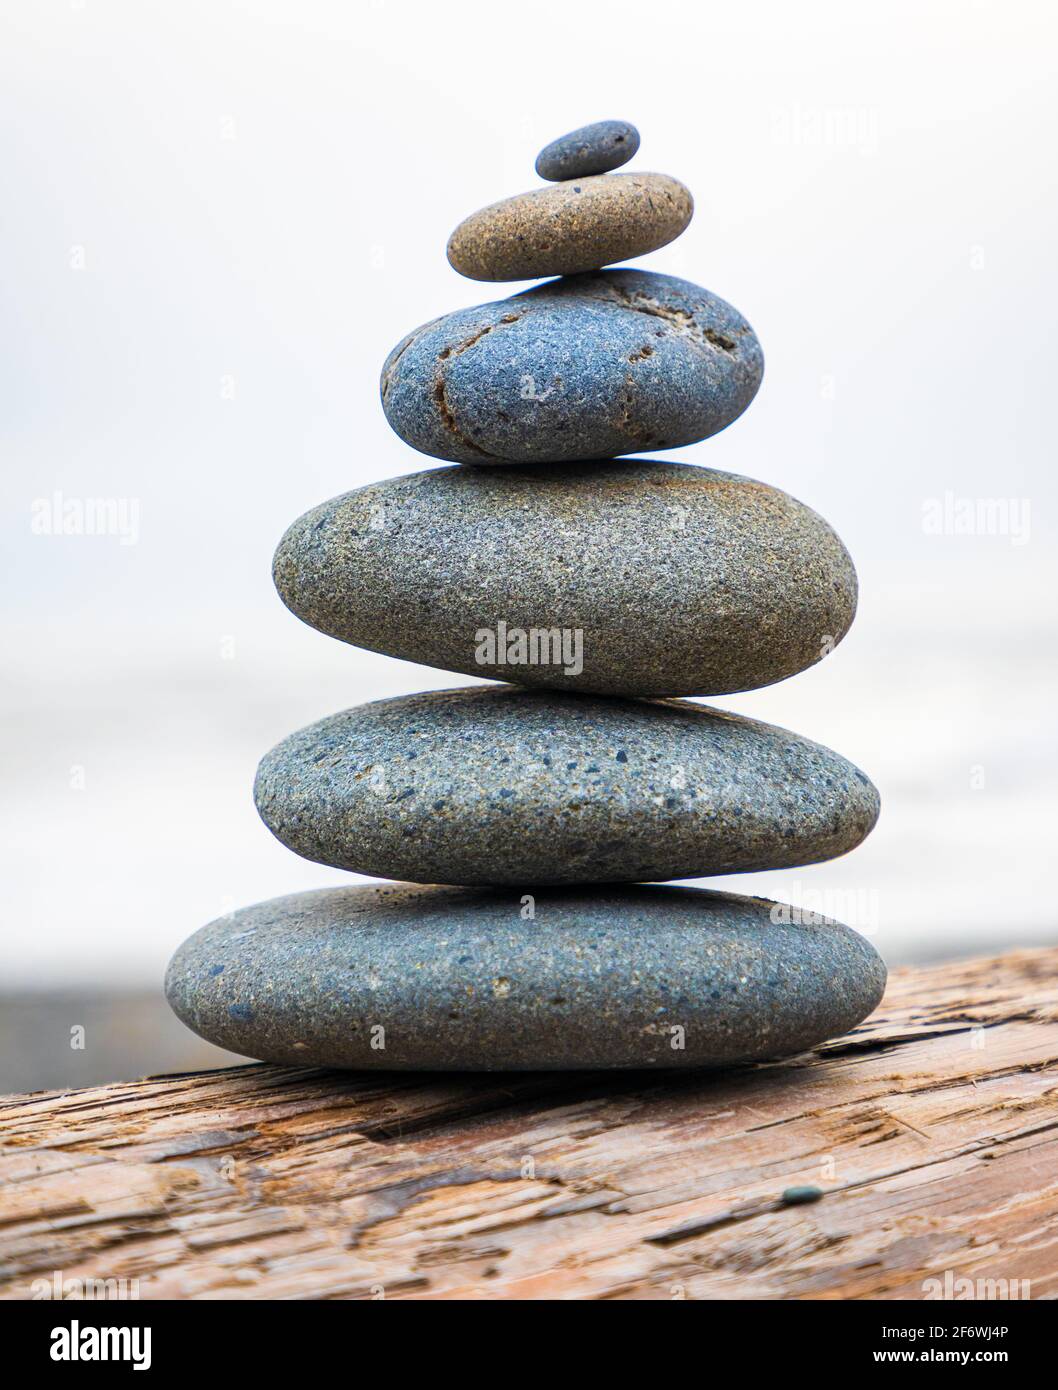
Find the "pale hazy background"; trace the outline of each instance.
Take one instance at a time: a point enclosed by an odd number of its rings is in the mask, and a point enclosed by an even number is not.
[[[635,167],[673,173],[692,187],[698,211],[685,236],[640,264],[689,277],[733,301],[753,322],[768,358],[763,388],[749,413],[721,436],[671,456],[762,478],[809,502],[838,529],[859,567],[862,606],[850,637],[819,667],[782,685],[716,703],[787,725],[852,757],[881,787],[883,818],[865,846],[839,863],[730,880],[733,887],[820,907],[867,930],[889,962],[1058,939],[1051,885],[1055,828],[1055,319],[1056,171],[1055,18],[1042,3],[568,3],[145,3],[141,0],[5,0],[0,7],[0,343],[4,650],[0,992],[156,991],[169,953],[197,926],[245,902],[350,877],[296,859],[259,823],[249,794],[257,758],[290,730],[348,704],[468,680],[342,646],[304,627],[282,608],[269,579],[270,554],[287,523],[319,500],[361,484],[431,465],[388,431],[377,397],[378,368],[391,345],[422,320],[496,295],[450,271],[443,252],[449,230],[473,208],[538,184],[531,165],[541,144],[586,120],[631,118],[643,133]],[[121,498],[129,535],[34,535],[34,507],[62,499]],[[929,534],[923,519],[948,496],[950,508],[997,501],[983,534]]]

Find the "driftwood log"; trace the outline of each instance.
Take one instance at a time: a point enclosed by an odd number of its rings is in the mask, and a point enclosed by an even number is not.
[[[1000,957],[897,971],[879,1012],[855,1033],[793,1060],[721,1074],[452,1076],[339,1074],[258,1065],[0,1100],[0,1290],[6,1298],[32,1298],[37,1280],[137,1280],[140,1298],[924,1298],[932,1279],[1030,1281],[1032,1298],[1058,1298],[1058,950],[1023,950]]]

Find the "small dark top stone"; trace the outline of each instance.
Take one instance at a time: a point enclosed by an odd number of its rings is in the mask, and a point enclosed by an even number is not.
[[[608,172],[627,163],[638,150],[640,142],[639,131],[627,121],[604,120],[581,127],[551,142],[538,155],[535,166],[538,176],[549,181],[560,181]]]

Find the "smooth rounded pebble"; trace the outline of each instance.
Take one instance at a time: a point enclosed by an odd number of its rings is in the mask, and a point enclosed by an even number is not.
[[[571,180],[511,197],[477,211],[459,224],[448,241],[447,256],[454,269],[470,279],[492,281],[533,279],[589,271],[657,250],[680,236],[692,218],[693,200],[689,190],[675,178],[655,173],[600,174]]]
[[[626,164],[637,152],[640,142],[639,130],[626,121],[604,120],[581,127],[551,142],[537,156],[534,169],[541,178],[551,181],[560,181],[605,173]]]
[[[815,512],[772,486],[730,474],[675,463],[634,460],[544,467],[434,469],[384,481],[327,501],[296,520],[279,543],[272,569],[283,602],[302,620],[329,635],[368,649],[443,669],[535,687],[650,696],[730,693],[777,682],[814,664],[844,636],[856,612],[857,584],[853,565],[839,538]]]
[[[351,887],[300,893],[243,909],[200,930],[177,951],[168,969],[165,992],[174,1011],[197,1035],[234,1052],[276,1063],[356,1068],[488,1071],[599,1068],[705,1068],[792,1055],[853,1028],[878,1005],[886,981],[885,966],[870,944],[837,923],[776,924],[774,903],[691,888],[596,889],[534,895],[490,892],[401,886]]]
[[[288,737],[263,757],[253,790],[260,817],[282,843],[307,859],[375,877],[426,883],[474,885],[543,885],[656,881],[786,867],[828,860],[855,847],[872,828],[878,813],[878,794],[866,776],[839,755],[786,730],[681,701],[639,701],[518,690],[510,686],[482,686],[387,699],[330,716]]]
[[[461,463],[556,462],[604,458],[689,445],[723,430],[743,413],[759,389],[764,365],[760,344],[747,320],[728,303],[689,281],[648,271],[621,270],[561,279],[500,301],[453,312],[420,327],[400,341],[385,361],[380,380],[383,409],[390,426],[410,446],[430,456]]]
[[[785,1206],[791,1206],[809,1204],[822,1200],[824,1194],[823,1190],[814,1185],[801,1185],[784,1189],[779,1199],[781,1204]]]

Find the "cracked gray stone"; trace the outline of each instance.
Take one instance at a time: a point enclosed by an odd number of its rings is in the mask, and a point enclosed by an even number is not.
[[[647,271],[621,270],[559,279],[505,300],[449,313],[409,333],[388,355],[381,374],[381,400],[389,424],[406,443],[430,456],[463,463],[493,464],[599,459],[687,445],[716,434],[737,419],[755,396],[763,374],[763,353],[746,318],[725,301],[689,281]]]
[[[165,993],[178,1016],[200,1037],[235,1052],[275,1063],[366,1069],[499,1070],[716,1067],[794,1055],[855,1027],[880,1001],[887,973],[871,945],[848,928],[824,920],[806,926],[778,920],[769,901],[690,888],[645,887],[537,893],[529,916],[525,893],[370,885],[299,893],[243,909],[200,930],[179,948],[168,969]]]

